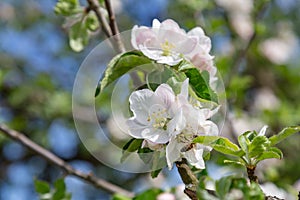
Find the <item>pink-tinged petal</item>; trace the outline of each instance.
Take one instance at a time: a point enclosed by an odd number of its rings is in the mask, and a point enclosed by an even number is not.
[[[156,35],[153,31],[153,30],[149,28],[144,26],[138,27],[139,26],[134,26],[131,33],[131,43],[134,48],[139,49],[139,45],[144,45],[145,42],[151,40],[156,40]]]
[[[198,27],[196,27],[192,29],[187,33],[187,35],[192,36],[197,36],[198,37],[205,36],[205,34],[202,28]]]
[[[184,153],[184,155],[188,162],[192,165],[199,169],[203,169],[205,168],[205,164],[202,155],[203,157],[203,149],[192,148],[192,149]]]
[[[180,150],[186,145],[182,143],[178,143],[175,137],[172,137],[168,144],[166,148],[166,158],[169,170],[171,170],[174,162],[179,161],[181,158],[181,152]]]
[[[188,54],[194,51],[196,48],[198,44],[198,38],[193,36],[191,37],[187,37],[189,38],[185,37],[185,38],[178,41],[177,39],[176,49],[175,50],[180,53],[183,54]]]
[[[194,28],[187,33],[187,35],[191,36],[195,36],[199,38],[198,39],[199,44],[204,51],[208,53],[211,49],[211,41],[209,37],[205,36],[205,34],[202,28],[198,27]]]
[[[175,31],[176,32],[180,32],[178,31],[182,32],[182,29],[179,27],[178,22],[177,24],[174,20],[170,19],[166,19],[168,20],[164,20],[161,24],[160,28],[162,29]]]
[[[169,85],[165,84],[161,84],[156,90],[155,92],[155,96],[159,98],[162,102],[165,108],[167,108],[171,106],[171,105],[175,100],[175,95],[172,89]]]
[[[214,57],[209,55],[208,53],[204,52],[200,52],[196,54],[192,57],[191,61],[195,66],[201,70],[207,70],[209,73],[213,67],[213,59]]]
[[[130,108],[134,115],[140,123],[146,124],[148,120],[149,116],[148,115],[148,109],[151,107],[152,103],[152,98],[154,94],[154,92],[148,89],[142,89],[144,90],[139,90],[132,93],[129,98],[130,106]]]
[[[161,25],[161,24],[158,19],[153,19],[152,24],[152,28],[155,29],[159,29]]]

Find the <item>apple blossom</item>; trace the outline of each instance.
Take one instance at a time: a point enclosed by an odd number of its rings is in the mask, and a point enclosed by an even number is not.
[[[210,152],[211,148],[198,144],[193,144],[193,139],[200,135],[218,135],[218,126],[208,119],[217,112],[218,108],[212,111],[207,108],[201,108],[192,104],[189,100],[188,90],[189,84],[189,79],[186,79],[181,86],[180,94],[175,95],[171,87],[166,84],[161,84],[154,92],[148,89],[139,90],[132,93],[129,99],[131,112],[133,112],[133,116],[127,122],[129,129],[129,134],[136,138],[144,139],[143,147],[147,147],[155,151],[163,151],[166,147],[166,158],[169,169],[171,169],[174,162],[186,158],[189,163],[197,168],[201,169],[205,168],[204,161],[202,156],[205,150]]]
[[[211,47],[211,42],[210,38],[206,36],[202,28],[198,27],[194,28],[188,32],[180,28],[178,24],[174,21],[170,19],[160,22],[154,18],[153,23],[151,28],[143,26],[140,27],[136,26],[133,27],[131,41],[133,47],[142,51],[143,54],[151,59],[155,60],[159,63],[167,64],[173,66],[177,64],[184,59],[188,60],[194,65],[201,70],[207,70],[210,75],[210,84],[217,80],[215,76],[217,71],[217,70],[213,62],[214,57],[209,54]]]
[[[133,113],[133,117],[130,118],[127,122],[129,129],[129,133],[132,137],[146,139],[152,142],[159,143],[167,143],[170,137],[166,126],[168,122],[171,117],[168,111],[170,106],[175,100],[175,95],[173,91],[169,85],[165,84],[161,84],[154,92],[148,89],[139,90],[132,93],[129,99],[130,104],[130,108]]]

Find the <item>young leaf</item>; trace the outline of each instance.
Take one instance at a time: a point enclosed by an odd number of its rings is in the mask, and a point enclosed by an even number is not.
[[[104,73],[96,90],[95,97],[100,93],[110,84],[123,75],[127,72],[136,67],[146,64],[151,63],[151,60],[143,55],[140,51],[132,51],[117,55],[109,62],[107,67]],[[96,91],[98,90],[99,92]]]
[[[61,200],[65,199],[66,185],[65,187],[64,179],[60,178],[62,179],[57,179],[54,184],[54,186],[56,190],[54,193],[52,198],[54,199],[52,200]]]
[[[273,158],[280,159],[284,156],[283,155],[280,149],[279,149],[275,147],[272,147],[267,150],[269,151],[264,151],[261,155],[256,158],[256,163],[257,163],[262,160]]]
[[[78,0],[59,0],[56,5],[54,9],[54,10],[56,14],[60,14],[64,16],[69,16],[77,13],[79,5],[79,4]]]
[[[238,146],[230,141],[228,138],[225,138],[217,136],[197,136],[193,141],[193,142],[198,143],[205,145],[210,146],[215,150],[221,153],[225,154],[239,157],[243,155],[244,154]]]
[[[196,137],[193,141],[193,142],[198,143],[205,145],[209,145],[213,142],[219,139],[220,138],[222,137],[219,136],[200,136]]]
[[[163,192],[162,190],[157,188],[153,188],[143,192],[144,193],[138,194],[135,198],[134,196],[133,200],[156,200],[156,198],[159,194]]]
[[[216,194],[217,192],[218,197],[220,197],[220,199],[225,199],[226,196],[229,192],[231,188],[232,182],[232,177],[228,176],[230,177],[224,177],[218,180],[215,185],[216,189]]]
[[[241,147],[242,148],[244,152],[248,152],[248,147],[250,144],[252,140],[257,134],[255,131],[248,131],[242,134],[238,137],[238,142]]]
[[[249,148],[249,157],[253,157],[257,156],[267,150],[267,149],[270,145],[270,142],[266,136],[256,136],[250,144],[248,148]]]
[[[50,192],[50,187],[49,183],[45,182],[46,181],[34,180],[35,189],[37,193],[41,194],[45,194]]]
[[[69,44],[72,49],[73,50],[77,52],[78,52],[84,49],[85,46],[87,45],[89,37],[88,32],[88,31],[85,25],[79,21],[72,26],[69,31]]]
[[[189,81],[190,85],[198,97],[203,99],[212,101],[217,102],[218,102],[218,98],[215,92],[210,88],[209,83],[209,75],[207,71],[204,71],[200,73],[198,69],[194,68],[189,68],[191,69],[186,69],[183,71],[185,74],[189,79]]]
[[[143,139],[138,139],[134,138],[132,139],[125,144],[123,148],[121,160],[121,163],[125,161],[128,156],[129,156],[131,152],[137,151],[141,146],[143,141]]]
[[[131,198],[124,196],[120,194],[115,194],[112,198],[112,200],[133,200]]]
[[[224,163],[227,164],[233,164],[240,165],[244,166],[245,164],[243,160],[242,159],[240,163],[240,161],[228,160],[224,160]]]
[[[285,128],[276,135],[273,136],[268,139],[271,141],[271,146],[273,146],[279,143],[283,140],[290,136],[291,135],[296,133],[300,131],[300,126],[295,126],[291,127],[287,127]]]
[[[162,170],[163,169],[157,169],[159,170],[155,170],[151,172],[151,176],[152,178],[156,178]]]

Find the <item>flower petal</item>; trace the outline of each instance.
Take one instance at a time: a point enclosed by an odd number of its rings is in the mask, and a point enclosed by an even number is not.
[[[162,102],[165,107],[165,108],[169,108],[171,105],[175,100],[175,95],[172,89],[169,85],[165,84],[161,84],[155,91],[155,96],[162,100]]]
[[[181,157],[181,149],[186,145],[182,143],[178,143],[176,137],[172,137],[168,144],[166,148],[166,157],[169,170],[171,170],[174,162],[177,161],[179,161]]]
[[[184,155],[188,162],[192,165],[199,169],[203,169],[205,168],[205,164],[202,155],[203,157],[203,149],[192,148],[192,149],[184,153]]]
[[[141,123],[146,124],[149,116],[148,115],[148,110],[151,106],[154,92],[148,89],[142,89],[144,90],[139,90],[132,93],[129,98],[130,106],[130,108],[137,120]]]

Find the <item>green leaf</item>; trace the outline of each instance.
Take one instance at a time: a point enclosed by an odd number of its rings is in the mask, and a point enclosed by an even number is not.
[[[229,192],[231,188],[232,182],[232,177],[228,176],[230,177],[224,177],[218,180],[218,182],[217,180],[215,185],[216,189],[216,192],[218,196],[219,196],[221,200],[224,200],[226,196]]]
[[[188,68],[190,69],[186,69],[183,71],[185,74],[189,79],[189,81],[190,85],[198,97],[203,99],[212,101],[217,102],[218,102],[218,98],[216,93],[210,88],[209,83],[209,73],[206,71],[200,72],[198,69],[194,68]]]
[[[99,90],[99,93],[96,92],[95,96],[96,96],[103,91],[103,89],[120,77],[129,71],[134,68],[142,65],[151,63],[151,60],[143,55],[140,51],[132,51],[117,55],[110,61],[102,77],[98,86]]]
[[[152,150],[149,148],[139,148],[138,150],[138,154],[140,158],[144,163],[149,164],[153,158],[154,154],[153,150]]]
[[[213,142],[219,139],[220,138],[222,137],[219,136],[200,136],[196,137],[193,141],[193,142],[202,144],[207,145],[209,145]]]
[[[255,131],[248,131],[244,133],[240,135],[239,134],[238,141],[238,142],[244,152],[248,152],[248,147],[250,144],[252,140],[257,134]]]
[[[120,194],[115,194],[112,198],[112,200],[133,200],[131,198],[124,196]]]
[[[193,142],[198,143],[205,145],[211,146],[213,149],[221,153],[225,154],[239,157],[243,155],[244,153],[237,145],[233,143],[227,138],[225,138],[217,136],[197,136],[193,141]]]
[[[276,135],[273,136],[268,139],[271,141],[271,146],[273,146],[279,143],[291,135],[296,133],[300,131],[300,126],[294,126],[292,127],[287,127],[285,128]]]
[[[224,163],[227,164],[233,164],[245,166],[245,165],[244,161],[240,160],[242,161],[228,160],[224,160]]]
[[[137,195],[137,196],[132,199],[134,200],[156,200],[156,197],[163,192],[162,190],[157,188],[153,188],[143,192],[143,193]]]
[[[72,26],[71,27],[69,31],[69,44],[73,51],[78,52],[83,50],[84,48],[88,43],[89,37],[88,32],[86,26],[79,21]]]
[[[57,179],[54,184],[54,186],[56,190],[54,193],[52,198],[54,198],[51,200],[61,200],[65,199],[65,194],[66,190],[65,192],[66,187],[64,181],[64,179]]]
[[[92,12],[91,11],[85,20],[85,25],[87,29],[91,31],[96,31],[99,27],[99,25],[96,15]]]
[[[143,141],[143,139],[139,139],[133,138],[124,145],[122,153],[121,162],[124,162],[126,159],[130,154],[131,153],[138,150],[141,146]]]
[[[159,170],[155,170],[151,172],[151,176],[152,178],[156,178],[162,170],[163,169],[157,169]]]
[[[268,151],[264,151],[261,155],[256,158],[256,164],[260,161],[267,159],[273,158],[280,159],[283,157],[283,154],[280,149],[279,149],[275,147],[271,147],[273,148],[269,148]]]
[[[75,14],[79,12],[79,4],[78,0],[59,0],[56,5],[54,9],[55,13],[58,14],[65,16],[69,16]],[[83,9],[82,10],[83,12]]]
[[[267,149],[270,145],[270,142],[266,136],[258,136],[254,137],[254,138],[250,144],[248,148],[249,148],[249,156],[250,158],[255,157],[267,150]]]
[[[50,187],[49,183],[45,182],[46,181],[34,180],[35,189],[37,193],[41,194],[45,194],[50,192]]]

